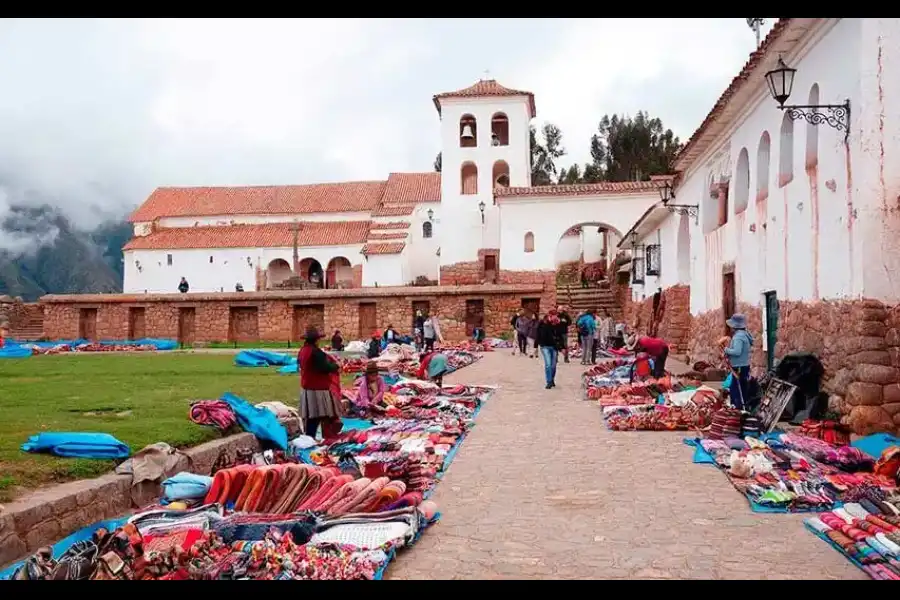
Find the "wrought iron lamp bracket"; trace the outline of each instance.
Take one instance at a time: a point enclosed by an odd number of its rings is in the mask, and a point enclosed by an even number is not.
[[[845,143],[849,138],[849,131],[851,111],[849,98],[844,104],[836,105],[782,105],[778,107],[786,112],[792,121],[803,120],[810,124],[817,126],[824,123],[837,130],[845,132]]]
[[[686,215],[695,219],[695,225],[699,223],[699,205],[689,205],[667,204],[666,207],[671,213],[681,215]]]

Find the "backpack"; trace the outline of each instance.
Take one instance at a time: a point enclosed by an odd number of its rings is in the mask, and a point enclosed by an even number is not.
[[[584,319],[585,318],[580,318],[577,323],[577,330],[580,337],[589,336],[590,332]]]

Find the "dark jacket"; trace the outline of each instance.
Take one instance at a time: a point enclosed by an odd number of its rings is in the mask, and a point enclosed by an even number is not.
[[[341,335],[335,334],[331,339],[331,346],[333,350],[340,351],[344,349],[343,339]]]
[[[380,339],[374,338],[370,340],[367,352],[367,358],[372,359],[377,358],[380,353]]]
[[[559,341],[559,347],[562,348],[566,347],[568,343],[568,330],[572,322],[571,318],[567,312],[563,312],[558,315],[560,321],[556,328]]]
[[[519,315],[515,314],[514,314],[510,320],[510,324],[513,329],[516,329],[517,325],[517,322],[519,318]]]
[[[328,360],[328,356],[314,343],[306,342],[298,354],[298,366],[300,371],[301,387],[308,390],[329,390],[331,385],[331,373],[335,372],[340,368],[336,363]]]
[[[544,320],[543,320],[538,323],[536,335],[536,343],[538,347],[549,347],[558,348],[559,346],[558,325],[554,325]]]
[[[181,293],[187,293],[189,290],[189,286],[188,282],[185,280],[179,283],[178,290]]]

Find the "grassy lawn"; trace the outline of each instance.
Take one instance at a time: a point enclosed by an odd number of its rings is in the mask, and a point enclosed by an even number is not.
[[[217,430],[193,424],[188,417],[189,406],[192,400],[218,398],[224,392],[229,391],[254,403],[271,400],[297,405],[298,375],[279,375],[276,368],[240,368],[233,365],[233,356],[217,354],[136,354],[95,354],[40,356],[17,360],[0,360],[0,502],[9,501],[20,489],[51,482],[96,476],[114,468],[114,461],[71,459],[25,453],[19,447],[31,435],[46,431],[107,432],[128,444],[134,453],[150,443],[162,441],[177,447],[191,446],[218,437]]]

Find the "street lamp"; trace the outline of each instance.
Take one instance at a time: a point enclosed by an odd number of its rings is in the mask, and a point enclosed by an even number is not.
[[[434,213],[433,209],[428,209],[427,213],[428,221],[431,222],[433,221],[433,217]]]
[[[671,180],[667,179],[662,182],[658,189],[663,206],[667,208],[672,214],[687,215],[695,218],[695,225],[698,221],[699,213],[699,205],[688,205],[670,204],[671,200],[675,200],[675,195]]]
[[[846,100],[844,104],[836,105],[831,104],[819,105],[784,105],[791,94],[796,70],[787,66],[781,58],[779,58],[776,68],[766,73],[765,77],[772,97],[778,104],[779,110],[786,110],[789,118],[793,121],[801,119],[812,125],[816,126],[825,123],[834,128],[845,133],[845,143],[849,137],[850,107],[850,99]]]
[[[485,222],[485,210],[486,206],[484,201],[482,200],[478,205],[479,211],[480,209],[482,224],[486,223]]]

